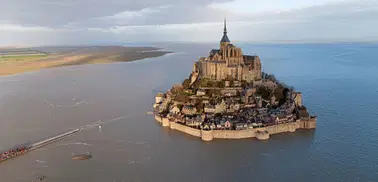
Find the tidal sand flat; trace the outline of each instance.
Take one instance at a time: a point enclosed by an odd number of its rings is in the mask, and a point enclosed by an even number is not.
[[[25,48],[0,48],[0,76],[9,75],[31,71],[38,70],[44,68],[60,67],[64,66],[88,64],[110,63],[115,62],[128,62],[148,58],[158,57],[170,53],[166,51],[162,51],[158,48],[152,47],[133,47],[111,46],[88,46],[84,47],[47,47]]]

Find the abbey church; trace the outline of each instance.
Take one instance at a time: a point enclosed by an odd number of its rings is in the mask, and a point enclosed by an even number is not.
[[[262,75],[261,70],[261,63],[259,57],[255,56],[243,55],[241,48],[234,46],[230,41],[227,35],[226,19],[224,22],[224,29],[223,36],[220,42],[220,49],[215,49],[211,50],[208,57],[201,57],[194,65],[192,74],[197,75],[202,78],[208,78],[214,80],[242,80],[250,82],[256,80],[260,80]]]

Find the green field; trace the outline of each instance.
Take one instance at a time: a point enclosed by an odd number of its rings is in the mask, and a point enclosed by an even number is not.
[[[0,55],[0,63],[15,62],[31,61],[38,60],[44,58],[48,56],[49,55],[45,54],[39,53],[41,54],[34,54],[16,55],[17,54],[11,55]]]

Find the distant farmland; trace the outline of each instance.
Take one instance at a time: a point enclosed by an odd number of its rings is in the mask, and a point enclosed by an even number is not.
[[[0,57],[14,57],[31,56],[36,56],[47,55],[47,53],[35,50],[27,49],[0,49]]]
[[[164,55],[169,52],[160,50],[159,48],[149,47],[133,47],[111,46],[84,46],[82,47],[47,47],[25,48],[0,48],[0,75],[8,75],[30,71],[38,70],[44,68],[48,68],[66,66],[88,64],[94,64],[118,62],[126,62],[138,60],[140,59],[156,57]]]

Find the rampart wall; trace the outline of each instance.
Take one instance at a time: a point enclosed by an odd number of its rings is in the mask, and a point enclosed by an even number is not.
[[[214,139],[239,139],[252,138],[256,138],[260,140],[264,140],[269,139],[270,135],[281,133],[290,132],[294,132],[298,129],[312,129],[316,128],[316,118],[298,120],[295,122],[277,125],[260,128],[249,129],[243,130],[213,130],[207,131],[190,127],[185,125],[169,121],[168,118],[162,117],[158,115],[155,115],[155,119],[165,127],[169,127],[176,130],[180,131],[193,136],[198,137],[205,141],[210,141]]]

